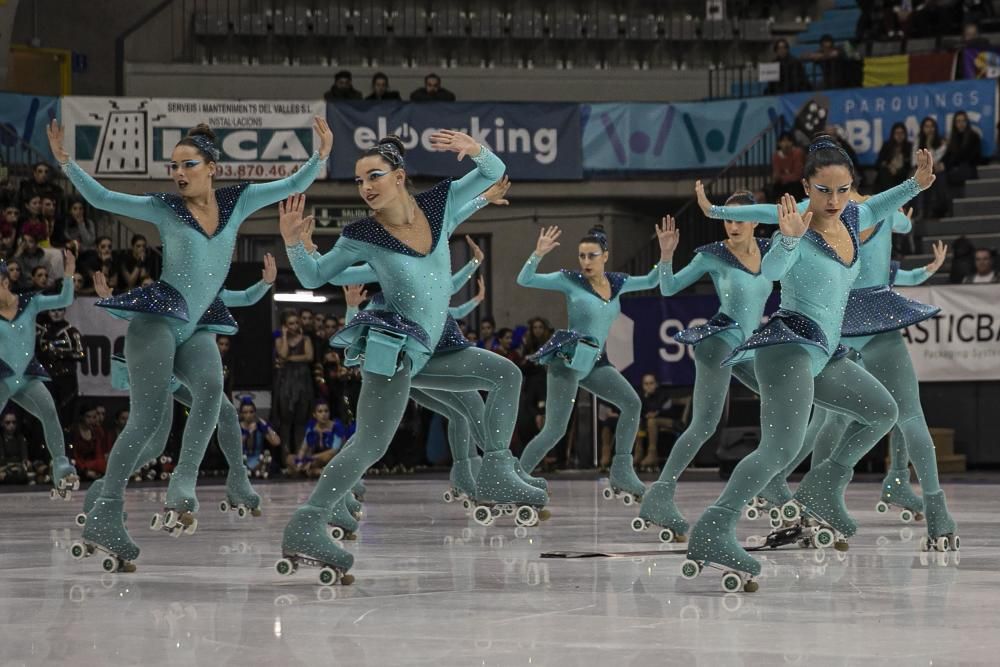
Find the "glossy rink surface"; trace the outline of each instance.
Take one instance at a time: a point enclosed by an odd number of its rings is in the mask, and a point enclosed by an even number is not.
[[[480,528],[455,504],[443,504],[444,480],[412,478],[405,481],[370,480],[359,541],[346,543],[357,558],[353,587],[318,587],[318,569],[303,568],[290,578],[274,572],[283,523],[310,490],[307,484],[262,485],[264,517],[242,520],[217,510],[223,487],[202,487],[198,533],[177,538],[147,530],[149,518],[161,506],[163,489],[128,492],[129,529],[143,550],[136,574],[102,575],[98,558],[74,562],[67,549],[80,532],[71,522],[82,501],[82,492],[66,504],[39,493],[0,495],[0,664],[153,665],[622,665],[928,665],[1000,663],[1000,538],[996,483],[945,485],[962,537],[961,562],[919,552],[924,523],[903,526],[894,515],[876,515],[877,483],[854,483],[847,501],[862,527],[842,561],[834,551],[786,550],[765,554],[759,593],[727,595],[720,590],[720,572],[709,570],[691,582],[678,577],[683,552],[611,559],[541,560],[539,553],[552,550],[660,551],[655,532],[633,533],[628,523],[638,510],[600,498],[603,485],[593,481],[554,481],[551,520],[517,538],[511,516]],[[692,520],[721,490],[720,482],[682,482],[677,495],[681,510]],[[740,521],[740,537],[767,532],[765,522]]]

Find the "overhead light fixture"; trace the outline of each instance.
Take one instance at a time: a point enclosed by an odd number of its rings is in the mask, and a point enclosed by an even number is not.
[[[304,303],[324,303],[328,301],[328,297],[320,295],[315,295],[312,291],[302,290],[298,290],[292,293],[276,293],[274,296],[274,301],[281,302]]]

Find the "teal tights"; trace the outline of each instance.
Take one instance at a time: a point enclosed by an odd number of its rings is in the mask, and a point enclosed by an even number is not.
[[[488,351],[471,347],[433,357],[416,376],[411,377],[408,360],[392,378],[362,371],[362,385],[357,408],[357,429],[351,446],[345,448],[328,463],[307,504],[330,511],[336,502],[353,487],[367,469],[384,455],[398,426],[410,396],[411,387],[460,393],[488,391],[482,428],[487,437],[482,443],[485,451],[508,449],[515,422],[521,381],[521,373],[512,362]]]
[[[851,360],[844,358],[831,361],[816,377],[812,376],[809,352],[802,346],[792,344],[759,348],[755,354],[754,368],[761,394],[761,441],[757,450],[746,457],[735,467],[730,480],[715,504],[737,512],[775,476],[784,470],[800,452],[805,439],[812,403],[848,415],[855,423],[831,454],[830,459],[850,469],[885,435],[896,421],[898,414],[896,405],[888,391],[870,374]]]
[[[530,473],[565,433],[575,404],[578,387],[582,387],[616,407],[620,413],[615,434],[615,455],[626,454],[632,451],[638,430],[641,402],[636,392],[624,377],[611,365],[598,365],[587,374],[570,369],[559,360],[548,365],[544,426],[524,449],[521,460],[523,470]]]
[[[58,458],[65,456],[65,447],[64,436],[52,396],[40,379],[32,378],[25,378],[25,383],[19,388],[15,390],[2,380],[0,380],[0,410],[2,410],[9,400],[20,406],[40,421],[42,426],[47,448],[53,461]]]
[[[411,396],[418,405],[437,413],[448,421],[447,436],[453,461],[460,461],[476,456],[476,448],[473,443],[472,430],[465,406],[457,402],[463,400],[470,403],[478,402],[479,406],[478,410],[481,415],[484,411],[483,401],[477,392],[464,392],[450,393],[437,390],[414,389],[411,392]]]

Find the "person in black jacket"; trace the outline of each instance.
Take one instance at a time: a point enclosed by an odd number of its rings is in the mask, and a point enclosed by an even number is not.
[[[372,77],[372,92],[365,99],[371,101],[397,100],[401,99],[399,92],[390,90],[389,85],[389,80],[386,74],[378,72]]]
[[[775,55],[775,61],[779,63],[780,69],[780,81],[769,83],[765,90],[765,94],[770,95],[798,92],[811,90],[804,66],[801,61],[790,54],[789,44],[786,39],[782,38],[775,42],[773,48]]]
[[[415,102],[448,101],[455,101],[456,97],[452,92],[442,87],[440,77],[433,72],[425,76],[424,86],[413,91],[410,96],[410,101]]]

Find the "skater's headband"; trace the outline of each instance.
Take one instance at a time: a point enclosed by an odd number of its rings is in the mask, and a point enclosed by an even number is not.
[[[841,164],[846,167],[854,176],[854,164],[850,157],[843,147],[830,136],[824,135],[816,139],[809,147],[804,172],[806,178],[810,178],[819,168]],[[827,161],[831,158],[822,158],[823,154],[828,155],[831,150],[839,156],[833,162]]]
[[[190,135],[186,138],[191,140],[195,147],[209,159],[214,162],[218,162],[221,156],[221,152],[211,139],[201,134]]]
[[[753,194],[749,191],[737,191],[730,195],[725,202],[725,206],[734,205],[752,205],[756,204],[756,200]]]
[[[595,227],[590,229],[585,237],[581,241],[581,243],[594,243],[600,246],[603,252],[607,252],[608,248],[608,238],[602,227]]]
[[[377,153],[390,164],[393,169],[399,169],[404,167],[404,159],[397,145],[392,142],[379,143],[376,149]]]

